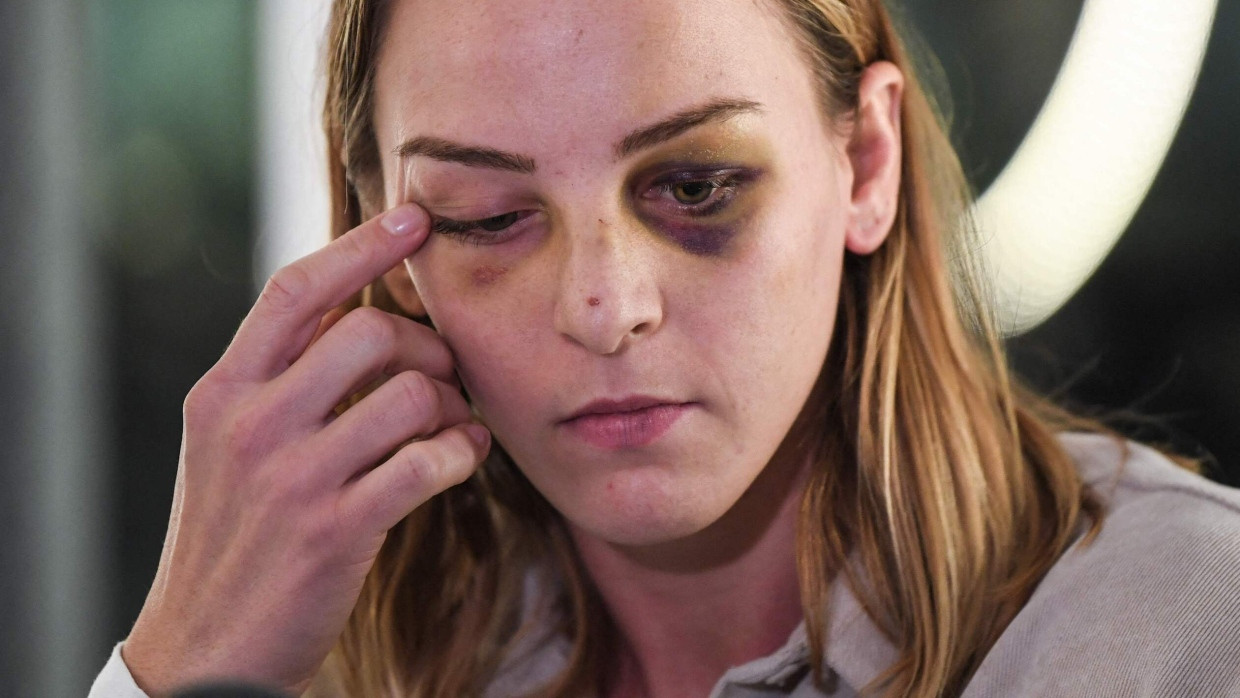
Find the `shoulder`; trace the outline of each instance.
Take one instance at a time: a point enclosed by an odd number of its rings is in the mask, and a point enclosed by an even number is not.
[[[1059,559],[986,658],[965,695],[989,695],[1003,685],[1028,687],[1025,695],[1070,694],[1157,696],[1240,694],[1240,670],[1234,658],[1240,655],[1240,491],[1220,485],[1183,469],[1150,447],[1097,434],[1061,434],[1061,442],[1076,461],[1083,477],[1101,499],[1106,510],[1101,531],[1090,543],[1078,539]]]
[[[1104,517],[1099,535],[1091,543],[1080,540],[1063,555],[1039,587],[1038,593],[1061,593],[1067,598],[1088,599],[1123,624],[1142,626],[1160,622],[1158,634],[1219,627],[1220,622],[1231,629],[1230,641],[1240,644],[1240,490],[1226,487],[1181,468],[1151,447],[1100,435],[1075,433],[1061,436],[1061,441],[1076,461],[1083,477],[1104,504]],[[1228,610],[1227,616],[1202,623],[1210,613]]]
[[[1083,478],[1103,502],[1106,510],[1098,545],[1076,546],[1071,554],[1092,559],[1121,555],[1127,558],[1178,559],[1186,555],[1200,554],[1224,562],[1240,562],[1240,490],[1223,486],[1182,468],[1154,449],[1138,443],[1097,434],[1067,433],[1060,435],[1060,441],[1076,462]],[[1134,549],[1129,549],[1137,540],[1142,544]]]

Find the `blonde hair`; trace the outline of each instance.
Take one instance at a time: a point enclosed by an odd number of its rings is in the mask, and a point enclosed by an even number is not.
[[[875,61],[892,61],[906,76],[902,118],[904,149],[898,215],[885,245],[869,256],[847,255],[834,336],[819,381],[781,448],[813,456],[815,465],[799,509],[797,561],[815,681],[823,683],[830,585],[849,583],[866,611],[900,651],[897,660],[866,692],[895,696],[956,695],[1050,567],[1084,527],[1092,537],[1101,525],[1103,511],[1054,435],[1068,429],[1113,433],[1101,423],[1072,415],[1026,389],[1009,373],[979,275],[973,268],[968,186],[942,124],[921,86],[888,12],[878,0],[770,0],[784,15],[820,85],[823,113],[836,120],[852,117],[862,70]],[[475,477],[426,503],[391,531],[368,578],[352,617],[314,686],[331,694],[456,697],[481,694],[522,628],[522,590],[527,570],[536,564],[551,567],[566,591],[558,629],[573,647],[565,668],[539,695],[574,696],[596,692],[610,679],[608,653],[613,630],[565,532],[562,521],[498,445]],[[382,38],[386,0],[335,0],[330,21],[325,129],[331,154],[332,237],[339,236],[381,209],[382,181],[372,119],[374,60]],[[401,312],[379,281],[350,303]]]

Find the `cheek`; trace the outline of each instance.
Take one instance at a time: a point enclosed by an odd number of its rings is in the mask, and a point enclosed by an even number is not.
[[[406,265],[418,293],[436,326],[441,327],[443,322],[464,313],[485,312],[508,297],[513,287],[514,270],[527,250],[517,248],[529,246],[521,243],[476,247],[434,234]]]
[[[437,328],[454,355],[461,380],[476,410],[493,426],[509,429],[523,427],[522,416],[539,413],[531,400],[541,394],[537,387],[545,384],[554,377],[547,374],[548,364],[538,359],[546,352],[540,351],[540,339],[526,318],[516,315],[514,309],[499,303],[482,304],[460,297],[442,302],[433,313]]]
[[[790,178],[789,182],[818,182],[815,195],[809,196],[804,188],[796,187],[784,193],[782,199],[785,203],[780,214],[782,222],[774,224],[785,234],[766,237],[767,247],[762,253],[772,261],[772,281],[782,296],[781,302],[788,304],[780,314],[804,322],[806,312],[823,312],[834,318],[833,306],[830,301],[837,295],[841,277],[848,209],[848,199],[842,190],[844,186],[834,168],[822,166],[820,161],[809,160],[799,163],[798,176]]]
[[[784,197],[784,203],[756,222],[751,244],[745,245],[744,256],[718,281],[727,297],[733,299],[735,315],[761,325],[777,324],[800,325],[819,313],[834,317],[826,305],[839,287],[844,245],[844,213],[839,207],[817,202],[808,208],[802,197]]]
[[[537,337],[540,289],[528,278],[528,270],[495,252],[462,248],[450,240],[432,239],[407,265],[418,293],[437,330],[452,350],[467,389],[478,406],[499,404],[498,395],[512,395],[514,385],[539,378],[528,374],[538,364],[529,358],[538,356]]]
[[[685,328],[696,344],[695,353],[714,366],[727,367],[729,391],[736,393],[735,410],[764,422],[750,411],[784,400],[812,380],[823,359],[833,331],[843,255],[842,220],[837,216],[816,217],[803,210],[784,209],[783,214],[766,217],[753,245],[745,245],[744,254],[720,273],[700,276],[693,286],[687,315],[697,326]]]
[[[487,264],[483,263],[475,266],[470,274],[471,279],[474,287],[479,289],[488,287],[496,282],[508,272],[509,268],[505,266]]]

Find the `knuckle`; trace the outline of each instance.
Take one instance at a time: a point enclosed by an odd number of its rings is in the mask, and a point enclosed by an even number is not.
[[[473,467],[479,464],[485,459],[486,453],[479,448],[466,433],[456,428],[453,432],[454,441],[451,447],[451,452],[455,461],[459,461],[465,476],[453,481],[456,482],[463,481]]]
[[[417,371],[406,371],[398,374],[390,380],[397,397],[405,410],[416,415],[427,416],[438,414],[442,407],[439,392],[429,377]]]
[[[427,353],[430,364],[434,369],[447,375],[452,375],[455,364],[455,359],[451,350],[443,339],[438,334],[434,334],[431,342],[428,343],[430,348]]]
[[[419,497],[428,497],[442,489],[442,468],[440,462],[436,459],[428,456],[423,449],[406,450],[405,455],[401,458],[398,467],[399,477],[393,478],[399,492],[393,493],[398,496],[412,493]]]
[[[337,496],[331,500],[332,511],[330,516],[325,516],[320,519],[319,525],[313,529],[311,540],[315,547],[321,549],[325,547],[335,545],[336,541],[351,537],[355,531],[360,531],[363,524],[360,508],[347,506],[345,498]]]
[[[260,301],[277,312],[286,313],[296,308],[312,287],[312,280],[308,271],[299,263],[293,263],[278,270],[268,279],[260,295]]]
[[[271,437],[272,425],[264,412],[253,408],[238,410],[228,422],[223,434],[225,447],[235,456],[244,458],[258,454],[261,450],[264,443]]]
[[[196,382],[187,393],[183,403],[183,416],[187,424],[200,425],[213,421],[220,408],[222,388],[209,372]]]
[[[395,342],[396,332],[391,319],[387,313],[370,306],[363,306],[350,311],[341,322],[346,324],[348,332],[359,342],[368,347],[379,348],[392,346]]]

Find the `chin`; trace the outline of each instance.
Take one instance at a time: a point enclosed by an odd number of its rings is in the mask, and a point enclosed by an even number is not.
[[[689,537],[705,529],[722,517],[736,501],[725,498],[716,488],[669,480],[648,468],[636,471],[614,473],[598,484],[588,496],[570,496],[572,503],[562,507],[553,502],[562,515],[574,526],[582,531],[612,544],[627,546],[653,546]]]

